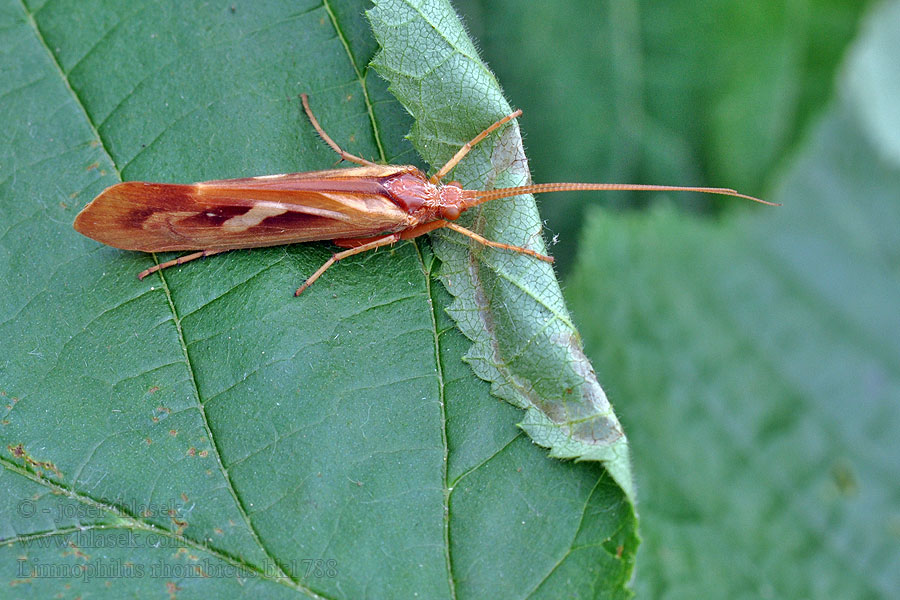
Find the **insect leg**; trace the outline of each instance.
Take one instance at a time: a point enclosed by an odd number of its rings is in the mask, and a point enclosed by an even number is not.
[[[411,239],[440,228],[447,226],[450,222],[441,219],[422,224],[401,232],[399,232],[401,239]]]
[[[431,183],[437,183],[453,169],[465,156],[473,147],[484,139],[488,135],[499,127],[522,114],[522,110],[516,110],[515,112],[501,119],[493,124],[483,131],[470,141],[463,145],[457,153],[436,173],[430,177]]]
[[[424,234],[440,228],[446,227],[473,239],[482,244],[490,247],[512,251],[528,255],[546,262],[553,263],[554,259],[552,257],[540,254],[532,250],[525,248],[508,244],[491,241],[472,231],[456,224],[450,221],[440,219],[420,225],[394,235],[399,235],[400,239],[410,239]]]
[[[484,245],[495,248],[508,250],[528,255],[540,260],[550,263],[555,262],[552,257],[540,254],[532,250],[525,248],[508,244],[496,242],[487,239],[472,231],[451,222],[447,221],[444,226],[473,239],[478,242]]]
[[[378,164],[351,154],[343,150],[323,129],[313,114],[309,106],[307,95],[305,93],[301,95],[301,100],[305,111],[310,121],[321,138],[336,152],[340,155],[341,159],[367,166],[374,166]]]
[[[405,240],[417,237],[434,230],[445,226],[446,220],[437,220],[413,227],[397,233],[400,239]],[[383,235],[374,237],[360,238],[348,238],[331,240],[334,245],[347,248],[355,248],[376,240],[382,239]]]
[[[333,254],[324,264],[297,289],[294,295],[298,296],[304,291],[330,267],[337,262],[350,256],[386,245],[390,245],[400,240],[400,234],[391,234],[374,240],[353,248]]]
[[[169,267],[183,264],[196,259],[214,255],[225,251],[227,250],[205,250],[202,251],[182,256],[156,265],[145,270],[137,275],[140,280],[153,273]]]

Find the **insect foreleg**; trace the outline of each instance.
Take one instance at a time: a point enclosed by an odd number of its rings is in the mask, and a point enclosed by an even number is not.
[[[508,244],[491,241],[472,231],[456,224],[448,221],[444,226],[470,238],[486,246],[512,251],[534,257],[535,258],[550,263],[554,262],[553,258],[536,252],[527,248],[517,246]]]
[[[470,238],[484,245],[489,247],[512,251],[530,256],[546,262],[553,263],[554,259],[548,256],[540,254],[530,249],[513,245],[491,241],[484,237],[451,221],[441,219],[419,225],[394,235],[399,235],[400,239],[410,239],[430,232],[440,228],[446,227]]]

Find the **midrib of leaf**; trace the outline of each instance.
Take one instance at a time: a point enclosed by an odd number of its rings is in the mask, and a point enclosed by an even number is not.
[[[222,462],[217,442],[209,426],[194,373],[194,369],[186,346],[179,318],[165,276],[160,272],[160,277],[184,356],[204,428],[212,446],[215,458],[230,493],[251,535],[261,550],[277,569],[277,577],[273,578],[268,574],[250,566],[229,558],[228,562],[259,572],[260,576],[268,580],[283,584],[288,582],[290,587],[315,597],[320,596],[287,577],[281,565],[263,544],[234,488],[227,470]],[[36,38],[47,53],[53,65],[97,140],[100,148],[121,182],[121,172],[107,149],[107,145],[101,136],[83,103],[47,44],[33,16],[21,0],[19,0],[20,7]],[[224,557],[225,555],[208,547],[199,541],[185,537],[122,513],[123,518],[127,518],[144,529],[156,532],[164,532],[172,537],[211,554]],[[60,486],[68,496],[84,504],[83,496]],[[29,478],[52,489],[58,486],[42,478],[34,476]],[[23,474],[28,472],[20,468],[11,469],[9,461],[3,459],[4,466],[8,469]],[[91,504],[103,507],[109,506],[92,499]],[[153,260],[159,264],[156,253],[152,253]],[[122,511],[111,511],[118,514]]]
[[[191,384],[197,399],[197,408],[200,414],[204,429],[211,443],[216,462],[222,474],[230,495],[234,500],[243,519],[254,540],[265,555],[277,569],[278,579],[288,578],[280,563],[269,551],[262,542],[246,511],[245,506],[234,488],[230,475],[222,460],[219,445],[210,428],[203,401],[201,397],[189,351],[185,342],[181,322],[164,273],[159,271],[160,278],[173,319],[180,345],[183,353]],[[153,257],[158,264],[157,256],[154,252]]]
[[[416,240],[411,240],[421,264],[424,278],[434,343],[436,376],[438,381],[439,401],[441,409],[441,433],[443,449],[442,474],[443,490],[443,531],[444,553],[448,577],[448,585],[451,598],[456,598],[455,582],[454,582],[449,539],[449,522],[450,518],[449,501],[451,492],[448,480],[449,448],[448,441],[445,390],[443,370],[440,355],[440,340],[437,322],[436,307],[437,301],[432,292],[431,272],[426,265],[421,249]]]

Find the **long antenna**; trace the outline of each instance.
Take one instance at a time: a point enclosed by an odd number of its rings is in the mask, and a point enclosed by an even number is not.
[[[474,202],[469,206],[474,206],[491,200],[531,193],[541,193],[563,191],[681,191],[696,192],[737,197],[772,206],[780,206],[780,204],[770,202],[751,196],[739,193],[735,190],[726,188],[694,187],[630,184],[600,183],[548,183],[546,184],[536,184],[480,191],[471,191]]]

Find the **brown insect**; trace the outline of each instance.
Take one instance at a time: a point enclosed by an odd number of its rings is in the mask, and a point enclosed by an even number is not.
[[[453,222],[465,211],[487,201],[524,194],[572,190],[628,190],[691,191],[735,196],[768,203],[730,189],[714,188],[618,184],[569,183],[538,184],[490,190],[464,190],[458,182],[440,183],[475,145],[504,124],[522,114],[520,109],[491,125],[465,145],[430,178],[415,166],[380,165],[345,152],[327,135],[309,108],[307,96],[302,94],[302,105],[319,136],[345,160],[362,165],[350,168],[211,181],[187,185],[134,182],[123,182],[107,188],[81,211],[74,222],[75,229],[86,236],[116,248],[148,252],[200,250],[154,266],[137,275],[142,279],[155,271],[228,250],[324,240],[349,249],[334,254],[294,292],[299,295],[336,262],[356,254],[446,227],[489,247],[523,253],[548,263],[554,259],[526,248],[491,241]]]

